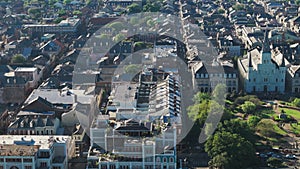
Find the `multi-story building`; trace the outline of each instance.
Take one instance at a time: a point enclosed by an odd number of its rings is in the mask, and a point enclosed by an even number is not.
[[[197,61],[191,64],[191,69],[193,74],[193,78],[192,78],[195,91],[196,90],[202,92],[212,92],[216,85],[222,83],[222,84],[226,84],[227,90],[227,92],[238,92],[239,88],[238,83],[239,79],[238,78],[238,72],[231,63],[228,62],[220,63],[215,60],[214,60],[212,64],[205,64],[201,61]]]
[[[9,125],[8,128],[8,134],[15,135],[24,135],[22,134],[31,135],[58,135],[58,130],[60,126],[60,121],[59,119],[55,117],[55,113],[54,112],[40,113],[27,112],[21,111],[17,116],[16,120]],[[64,133],[59,133],[62,134]]]
[[[286,90],[287,92],[291,92],[297,94],[299,94],[300,92],[300,72],[299,70],[300,66],[298,65],[294,65],[290,66],[287,70],[286,85]]]
[[[148,169],[152,168],[167,169],[176,169],[176,146],[181,130],[181,97],[179,76],[156,69],[145,69],[134,78],[134,82],[114,82],[114,87],[109,98],[106,115],[99,115],[92,125],[90,130],[91,136],[91,146],[88,155],[88,168],[117,168],[140,169],[138,168]]]
[[[285,83],[286,69],[287,71],[286,65],[287,61],[281,53],[270,49],[270,44],[267,36],[266,35],[261,51],[257,48],[253,49],[248,52],[247,56],[238,60],[238,65],[240,76],[241,84],[245,92],[249,93],[256,92],[276,92],[281,93],[285,92]]]
[[[28,24],[23,26],[24,28],[28,30],[30,34],[34,35],[33,36],[37,34],[42,35],[45,33],[68,34],[73,34],[77,32],[79,27],[81,23],[81,20],[77,18],[68,18],[66,19],[61,21],[60,23],[56,24]]]
[[[21,77],[25,79],[25,81],[28,81],[30,89],[31,88],[35,88],[37,86],[38,82],[42,76],[43,75],[39,73],[37,68],[35,67],[17,67],[14,72],[16,77]]]
[[[0,144],[0,168],[5,169],[40,169],[44,168],[55,169],[68,169],[68,159],[73,155],[74,149],[74,143],[70,136],[39,136],[17,135],[0,135]]]

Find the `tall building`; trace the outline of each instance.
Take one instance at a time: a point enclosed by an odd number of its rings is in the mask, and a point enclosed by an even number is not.
[[[249,51],[245,57],[238,60],[238,66],[240,74],[241,84],[245,92],[249,93],[258,92],[276,92],[281,93],[285,92],[285,78],[287,69],[286,66],[287,61],[284,57],[280,52],[275,50],[271,50],[271,49],[267,34],[265,36],[264,42],[261,49],[255,48]]]
[[[92,125],[90,131],[91,135],[91,146],[88,155],[88,168],[92,169],[96,168],[107,169],[111,168],[118,169],[176,169],[176,146],[181,130],[181,102],[180,81],[179,76],[161,70],[149,68],[144,70],[135,77],[132,82],[113,83],[114,88],[109,98],[106,115],[99,115]]]
[[[0,135],[0,169],[48,169],[68,169],[68,159],[73,155],[74,151],[74,143],[70,136],[45,136],[13,135]]]

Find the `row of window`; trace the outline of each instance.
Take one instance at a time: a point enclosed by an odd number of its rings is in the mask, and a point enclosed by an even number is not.
[[[270,80],[267,78],[263,78],[263,82],[268,82]],[[279,82],[279,79],[277,78],[274,80],[277,82]],[[253,78],[253,82],[256,82],[256,78]],[[251,79],[249,77],[249,82],[251,82]],[[282,82],[285,80],[281,79],[281,83]]]
[[[204,73],[198,74],[197,72],[196,77],[197,78],[206,78],[213,77],[228,78],[236,78],[237,77],[236,74],[202,74]]]

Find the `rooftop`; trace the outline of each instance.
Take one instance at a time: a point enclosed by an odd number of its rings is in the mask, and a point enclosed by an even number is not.
[[[17,67],[15,70],[15,72],[33,72],[37,70],[37,68],[33,67]]]
[[[69,139],[70,141],[70,136],[55,136],[37,135],[1,135],[0,138],[0,145],[3,146],[7,146],[11,145],[12,147],[10,148],[16,148],[20,146],[26,146],[33,147],[35,146],[41,149],[49,149],[53,144],[54,143],[66,143]],[[0,152],[1,154],[1,150]]]
[[[37,153],[40,146],[38,145],[29,146],[25,145],[5,145],[1,144],[0,147],[0,156],[35,156],[36,152]]]

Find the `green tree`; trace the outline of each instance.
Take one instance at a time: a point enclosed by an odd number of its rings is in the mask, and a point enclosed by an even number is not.
[[[134,74],[138,73],[140,70],[140,66],[136,64],[132,64],[125,67],[125,73]]]
[[[63,3],[65,4],[69,4],[72,0],[64,0]]]
[[[252,115],[248,118],[247,122],[250,127],[255,128],[260,121],[262,119],[258,116]]]
[[[41,13],[40,10],[42,9],[34,8],[29,8],[28,10],[28,14],[33,17],[36,18],[37,18],[41,17]]]
[[[226,85],[224,84],[217,84],[215,88],[212,93],[213,100],[214,100],[218,103],[222,105],[224,105],[226,97]]]
[[[146,43],[142,42],[135,42],[134,45],[134,50],[137,51],[143,49],[145,49],[147,47]]]
[[[241,107],[243,111],[244,112],[248,114],[253,113],[256,108],[256,106],[253,102],[249,101],[245,101],[245,103],[241,105]]]
[[[210,109],[211,101],[209,100],[203,100],[201,103],[195,104],[189,107],[188,108],[188,114],[189,118],[190,118],[194,121],[201,125],[203,125],[205,121],[206,118],[207,120],[208,113]]]
[[[66,15],[67,14],[65,10],[62,9],[58,11],[58,14],[60,17]]]
[[[224,14],[225,12],[226,11],[222,8],[218,9],[218,11],[219,14]]]
[[[109,23],[108,27],[113,29],[118,32],[122,30],[123,28],[124,30],[124,26],[122,22],[114,22],[110,24]]]
[[[221,122],[218,127],[218,131],[224,131],[232,133],[238,134],[252,143],[255,143],[256,140],[255,139],[254,132],[245,121],[238,119],[233,119],[229,120],[225,120],[222,124]]]
[[[127,7],[128,11],[129,14],[140,13],[142,11],[140,5],[136,4],[138,3],[134,3],[132,4]]]
[[[211,158],[211,161],[209,162],[210,166],[217,168],[228,169],[241,169],[246,168],[252,166],[256,163],[255,152],[255,150],[252,144],[244,138],[237,134],[229,133],[231,132],[221,131],[223,132],[218,132],[208,139],[208,140],[205,144],[205,150]]]
[[[146,4],[145,6],[144,4],[143,11],[146,12],[156,12],[160,11],[162,4],[161,2],[157,1],[152,1],[148,0]]]
[[[73,11],[73,15],[81,16],[82,14],[82,12],[78,10],[74,10],[76,11]]]
[[[22,63],[26,62],[26,60],[24,56],[20,54],[17,54],[13,56],[11,62],[12,63]]]
[[[119,42],[125,39],[127,37],[123,34],[120,33],[118,34],[117,35],[113,37],[114,42],[118,43]]]
[[[195,94],[193,98],[194,103],[197,104],[202,103],[200,102],[204,101],[210,100],[210,95],[207,93],[206,93],[199,92]]]
[[[267,162],[269,166],[273,167],[274,168],[279,168],[283,167],[283,163],[282,160],[281,160],[277,158],[272,157],[268,158]]]

